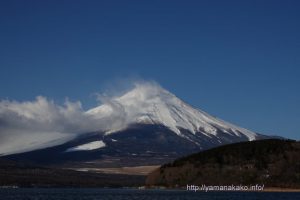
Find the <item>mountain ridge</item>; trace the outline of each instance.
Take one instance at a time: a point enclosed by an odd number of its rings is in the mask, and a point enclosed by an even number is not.
[[[254,140],[256,136],[256,133],[216,118],[201,110],[192,107],[168,91],[156,84],[152,83],[146,83],[142,84],[135,84],[134,88],[120,97],[116,97],[97,107],[89,110],[85,113],[99,119],[105,119],[116,113],[120,116],[125,116],[130,119],[127,120],[125,125],[137,123],[156,124],[161,124],[169,128],[180,136],[183,136],[179,128],[188,130],[194,134],[201,131],[203,134],[212,135],[216,135],[217,129],[221,129],[225,132],[231,129],[231,133],[238,135],[242,134],[247,136],[250,140]],[[113,133],[114,131],[108,129],[107,133]],[[118,128],[117,130],[122,130],[122,128]]]

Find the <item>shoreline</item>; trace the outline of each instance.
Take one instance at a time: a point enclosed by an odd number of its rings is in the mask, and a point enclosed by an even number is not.
[[[142,189],[149,190],[153,189],[156,190],[178,190],[190,192],[205,192],[203,193],[212,192],[260,192],[258,193],[263,192],[300,192],[300,188],[291,188],[273,187],[267,187],[262,190],[207,190],[209,191],[201,190],[196,191],[190,190],[186,190],[186,188],[184,187],[180,188],[176,188],[160,187],[147,187]]]
[[[282,188],[272,187],[268,187],[266,188],[262,191],[259,192],[300,192],[300,188]]]
[[[195,192],[193,191],[189,191],[183,188],[179,188],[155,187],[149,187],[151,188],[145,187],[98,187],[51,187],[28,187],[8,186],[0,186],[0,189],[54,189],[52,188],[59,189],[110,189],[114,190],[115,189],[124,189],[143,190],[148,191],[146,190],[151,190],[170,191],[180,191]],[[221,191],[197,191],[197,193],[199,192],[203,193],[216,192],[256,192],[260,193],[267,192],[293,192],[300,192],[300,188],[288,188],[272,187],[268,187],[260,191],[255,191],[251,190],[247,191],[238,191],[230,190],[232,191],[227,190]]]

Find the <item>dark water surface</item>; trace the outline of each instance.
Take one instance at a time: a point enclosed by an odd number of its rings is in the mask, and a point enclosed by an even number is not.
[[[281,199],[288,200],[296,200],[300,199],[300,193],[288,193],[266,192],[197,192],[186,191],[164,190],[145,190],[123,189],[0,189],[0,200],[103,200],[147,200],[192,200],[196,199],[203,200],[248,200],[252,199],[259,200],[277,200]]]

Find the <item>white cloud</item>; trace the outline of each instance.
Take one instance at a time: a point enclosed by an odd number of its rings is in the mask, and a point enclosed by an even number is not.
[[[71,102],[66,100],[64,106],[56,105],[53,101],[39,95],[34,101],[21,102],[4,100],[5,101],[0,101],[0,154],[5,154],[24,151],[52,145],[62,143],[74,137],[78,134],[94,131],[101,130],[101,124],[95,122],[97,121],[90,116],[85,114],[83,110],[80,102]]]

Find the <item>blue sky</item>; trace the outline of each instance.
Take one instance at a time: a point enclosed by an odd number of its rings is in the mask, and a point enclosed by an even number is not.
[[[220,118],[252,130],[263,133],[280,135],[300,140],[299,126],[300,122],[300,5],[299,1],[262,1],[208,1],[113,1],[52,1],[13,0],[0,2],[0,98],[21,101],[32,100],[39,94],[63,103],[66,96],[73,100],[80,100],[86,110],[96,105],[94,93],[104,91],[107,86],[133,79],[154,80],[190,104]]]

